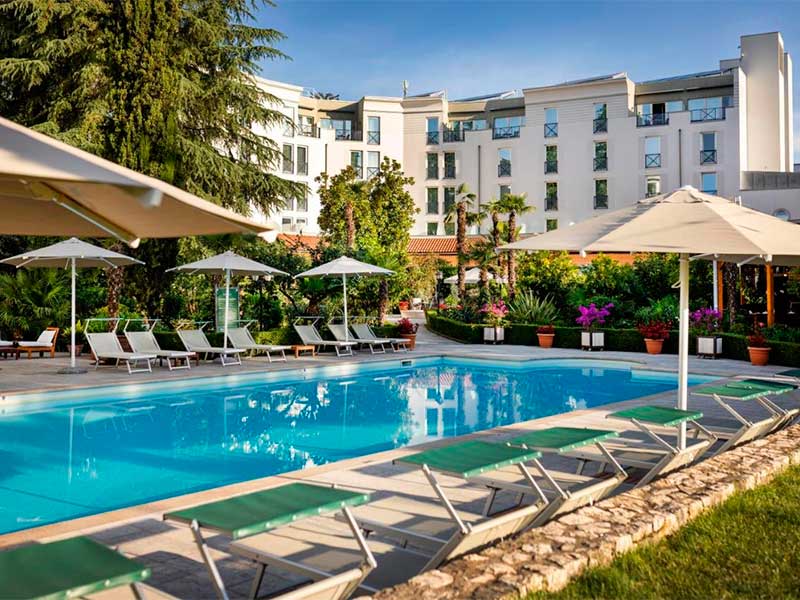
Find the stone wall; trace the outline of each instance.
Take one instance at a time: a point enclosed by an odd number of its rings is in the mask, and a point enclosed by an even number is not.
[[[708,508],[719,504],[738,490],[746,490],[767,482],[790,465],[800,463],[800,425],[795,425],[764,439],[755,441],[659,479],[640,489],[632,490],[564,515],[545,525],[501,542],[478,553],[466,555],[435,570],[424,573],[401,585],[381,591],[374,596],[374,600],[481,599],[515,598],[535,590],[558,590],[588,567],[608,564],[618,555],[644,543],[655,541],[673,532]]]

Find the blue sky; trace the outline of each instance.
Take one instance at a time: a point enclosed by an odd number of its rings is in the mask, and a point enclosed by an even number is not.
[[[265,62],[262,75],[355,99],[366,94],[400,96],[402,79],[410,80],[410,94],[445,88],[453,98],[545,84],[625,70],[636,81],[718,68],[718,59],[737,57],[740,34],[780,30],[794,61],[795,157],[800,162],[800,78],[800,1],[773,2],[751,1],[572,2],[441,0],[370,1],[308,0],[278,0],[277,7],[261,9],[258,23],[281,30],[288,38],[278,46],[293,60]]]

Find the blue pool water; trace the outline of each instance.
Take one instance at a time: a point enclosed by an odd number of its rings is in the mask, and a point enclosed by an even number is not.
[[[0,534],[227,484],[267,476],[403,446],[662,392],[677,387],[676,375],[633,369],[630,364],[591,360],[553,360],[510,363],[430,357],[403,366],[400,361],[187,381],[51,393],[19,403],[10,397],[0,409]],[[692,376],[690,386],[710,379]]]

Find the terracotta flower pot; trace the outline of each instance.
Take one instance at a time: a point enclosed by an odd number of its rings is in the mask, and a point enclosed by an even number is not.
[[[661,354],[664,341],[663,339],[651,339],[645,338],[644,341],[645,341],[647,353],[652,354]]]
[[[770,348],[756,347],[749,347],[748,345],[748,349],[751,362],[755,366],[764,366],[768,363]]]
[[[538,341],[540,347],[545,348],[552,348],[553,346],[555,334],[553,333],[547,334],[549,333],[537,333]]]
[[[409,350],[415,350],[415,344],[417,333],[410,334],[412,333],[399,333],[400,337],[409,340],[408,346]]]
[[[405,301],[401,301],[398,303],[399,309],[399,310],[404,311],[409,309],[409,302]]]

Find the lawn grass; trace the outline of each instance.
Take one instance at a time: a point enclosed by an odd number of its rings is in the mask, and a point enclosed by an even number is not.
[[[671,537],[623,555],[606,567],[590,569],[559,593],[532,593],[525,600],[566,600],[591,598],[614,599],[665,599],[800,598],[800,467],[793,467],[767,485],[734,495],[721,505],[700,516]]]

